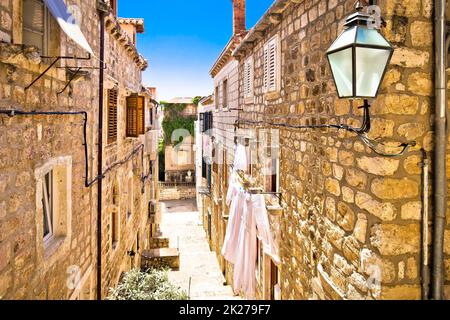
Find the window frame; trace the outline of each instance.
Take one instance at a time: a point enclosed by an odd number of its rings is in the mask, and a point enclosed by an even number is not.
[[[216,111],[219,110],[220,100],[221,102],[220,92],[220,88],[221,87],[217,86],[215,88],[215,99],[214,108]]]
[[[54,223],[54,207],[55,203],[53,194],[55,194],[54,190],[53,177],[53,169],[46,173],[41,182],[42,184],[42,191],[43,189],[42,198],[43,212],[44,220],[46,220],[49,231],[46,235],[45,226],[45,221],[43,221],[43,233],[44,237],[43,238],[44,244],[50,242],[54,236],[53,221]],[[47,176],[49,179],[47,186]]]
[[[35,236],[37,252],[37,261],[44,265],[44,269],[49,268],[60,258],[70,250],[72,234],[72,156],[66,156],[52,159],[34,171],[36,186],[36,213],[35,217],[36,229],[36,236]],[[43,226],[45,211],[43,202],[45,182],[43,181],[48,173],[53,175],[52,182],[52,202],[53,210],[52,233],[44,236],[44,224]]]
[[[280,39],[278,35],[275,35],[266,42],[263,48],[263,89],[264,93],[280,92],[281,87],[281,50]],[[275,74],[274,79],[273,88],[269,76],[271,68],[270,59],[271,47],[274,43],[276,47],[274,51],[275,56],[273,69]]]
[[[228,100],[229,90],[229,84],[228,79],[227,77],[222,80],[222,93],[221,102],[222,110],[228,110],[229,108],[228,103],[229,105],[229,98]]]
[[[111,211],[111,247],[113,252],[117,249],[120,241],[120,213],[118,208],[119,207],[115,208]]]
[[[25,25],[25,1],[28,1],[42,4],[43,15],[43,19],[42,24],[43,22],[42,41],[42,48],[38,48],[42,56],[46,56],[49,55],[50,48],[51,30],[51,14],[49,10],[45,4],[43,0],[22,0],[22,9],[21,13],[23,18],[22,21],[22,40],[21,42],[25,45],[32,45],[25,42],[25,32],[30,32],[36,34],[41,34],[41,32],[31,29],[27,28]]]

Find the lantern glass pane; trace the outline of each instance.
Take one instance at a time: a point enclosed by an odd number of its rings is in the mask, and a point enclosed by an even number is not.
[[[358,44],[371,45],[388,47],[392,47],[390,45],[384,37],[375,29],[369,29],[365,27],[358,27],[356,41]]]
[[[329,55],[329,59],[331,68],[333,73],[337,88],[339,96],[342,97],[346,97],[353,96],[353,81],[352,52],[352,48],[347,48],[349,49],[342,50]]]
[[[360,97],[375,97],[382,80],[383,74],[390,57],[390,50],[356,47],[356,95]]]
[[[354,27],[344,31],[335,41],[332,45],[328,50],[328,52],[339,49],[352,44],[355,42],[356,36],[357,27],[356,26]]]

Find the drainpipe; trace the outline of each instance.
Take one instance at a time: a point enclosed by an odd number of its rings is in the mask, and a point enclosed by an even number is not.
[[[429,300],[430,294],[430,275],[429,242],[429,175],[430,160],[426,151],[423,149],[421,149],[423,162],[422,165],[422,186],[423,184],[422,193],[422,231],[421,235],[422,241],[422,265],[421,272],[422,300]]]
[[[98,12],[100,25],[100,44],[99,89],[99,108],[98,119],[99,123],[98,132],[98,175],[100,178],[97,184],[98,189],[97,192],[97,300],[102,300],[102,197],[103,185],[102,181],[103,169],[103,124],[104,84],[104,67],[105,47],[104,49],[105,41],[105,12],[100,4]]]
[[[447,100],[446,87],[447,89],[446,65],[447,61],[446,34],[446,0],[437,0],[435,3],[435,66],[436,70],[435,75],[436,104],[435,109],[435,154],[434,177],[435,208],[434,225],[433,258],[432,289],[432,296],[434,300],[443,300],[444,273],[443,260],[444,238],[447,198],[446,156],[447,136],[446,124]]]

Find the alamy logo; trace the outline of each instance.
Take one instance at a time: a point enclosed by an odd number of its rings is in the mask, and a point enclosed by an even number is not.
[[[70,16],[67,22],[71,24],[75,24],[79,26],[81,26],[82,16],[82,14],[79,6],[75,5],[71,5],[67,7],[67,14],[71,15]]]
[[[77,288],[79,286],[81,278],[81,271],[79,266],[76,266],[74,265],[67,268],[67,272],[66,272],[68,275],[66,283],[68,289],[73,290]]]
[[[370,18],[367,23],[368,28],[371,29],[380,29],[382,25],[381,10],[380,6],[372,5],[367,7],[367,13],[370,17]]]

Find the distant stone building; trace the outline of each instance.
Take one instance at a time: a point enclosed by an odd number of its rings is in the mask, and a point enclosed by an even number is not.
[[[195,183],[195,152],[194,147],[195,141],[191,133],[184,129],[185,130],[175,132],[175,136],[167,137],[171,141],[166,141],[165,152],[165,182],[170,183]],[[193,102],[193,98],[175,98],[167,102],[169,104],[182,106],[183,110],[180,114],[181,117],[195,119],[197,115],[197,107]],[[185,137],[181,143],[177,143],[181,136]]]
[[[67,1],[15,0],[0,2],[0,199],[0,299],[86,299],[105,298],[110,287],[116,286],[123,272],[140,266],[141,252],[150,246],[151,239],[157,230],[158,191],[157,176],[158,169],[156,129],[156,107],[151,100],[151,93],[142,86],[142,73],[147,67],[147,62],[136,50],[136,33],[143,32],[143,20],[117,19],[117,1]],[[61,29],[55,17],[64,20],[50,4],[61,8],[67,4],[84,36]],[[104,81],[100,81],[99,60],[103,48],[105,65]],[[104,23],[104,49],[101,43],[100,26]],[[103,114],[103,131],[99,130],[99,114]],[[101,166],[97,165],[101,156],[103,160]],[[99,94],[101,84],[104,90]]]
[[[238,60],[239,86],[237,129],[250,131],[247,147],[248,157],[252,162],[245,174],[253,187],[264,192],[280,193],[282,202],[278,206],[271,195],[266,197],[272,232],[279,248],[281,264],[277,266],[259,247],[256,277],[258,299],[407,299],[450,298],[450,217],[436,208],[449,193],[437,181],[448,172],[448,144],[447,149],[447,172],[436,170],[433,178],[428,174],[441,160],[435,154],[439,139],[434,130],[436,104],[434,87],[443,89],[434,79],[436,74],[449,66],[434,64],[435,46],[448,51],[443,40],[433,36],[433,19],[443,1],[371,1],[379,6],[387,26],[380,30],[394,46],[395,51],[378,97],[371,102],[371,129],[367,137],[375,141],[373,146],[343,130],[329,129],[314,130],[301,128],[329,124],[344,124],[357,127],[362,123],[362,101],[339,100],[326,56],[327,50],[343,29],[345,18],[354,12],[355,1],[346,0],[322,1],[277,0],[232,51],[232,57]],[[227,211],[219,201],[227,185],[227,176],[220,173],[213,170],[210,202],[205,201],[203,211],[212,216],[205,226],[221,262],[220,248],[223,240],[220,218],[226,219]],[[214,66],[216,105],[220,111],[223,82],[220,72],[230,73],[221,61],[227,48]],[[219,142],[225,121],[217,119],[221,112],[215,112],[213,136]],[[396,145],[413,141],[417,143],[395,157],[383,156],[382,153],[398,153],[403,150]],[[279,144],[274,148],[269,144],[279,135]],[[264,161],[268,151],[276,161]],[[445,231],[440,235],[438,227],[443,224]],[[230,56],[228,63],[234,63]]]

